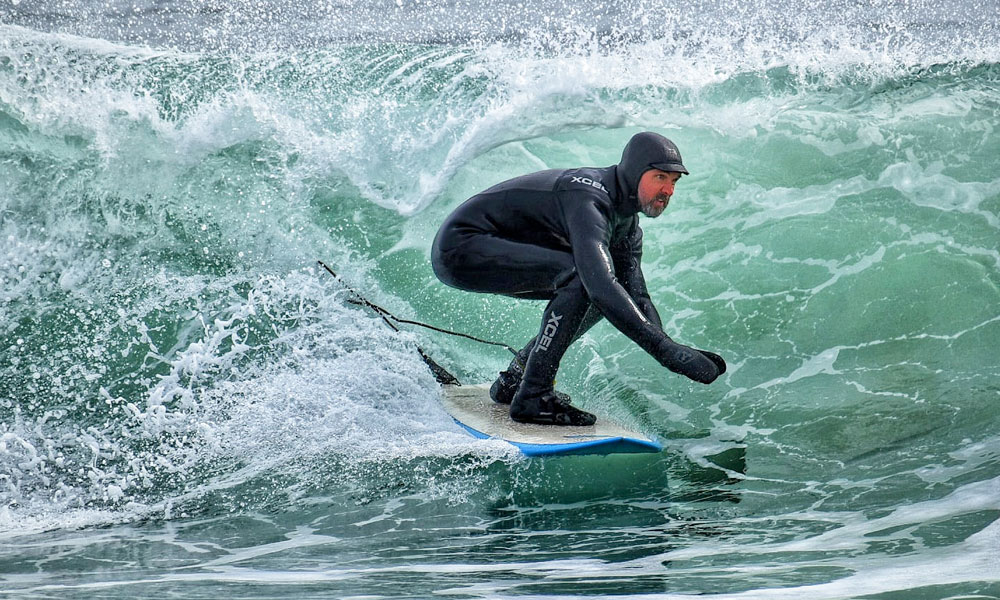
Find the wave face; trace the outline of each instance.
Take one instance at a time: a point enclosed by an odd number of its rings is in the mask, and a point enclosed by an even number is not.
[[[226,594],[250,582],[261,594],[474,597],[624,595],[629,597],[1000,598],[1000,420],[1000,244],[1000,29],[997,2],[815,3],[628,2],[623,4],[420,2],[104,2],[19,0],[0,7],[0,527],[3,588],[24,597]],[[606,323],[595,328],[565,357],[559,383],[578,403],[662,437],[669,449],[658,456],[525,460],[501,442],[470,439],[440,409],[438,387],[414,349],[417,344],[466,382],[489,381],[509,358],[495,348],[406,326],[398,334],[358,303],[348,286],[396,314],[519,346],[536,331],[542,305],[446,289],[432,275],[427,254],[438,223],[463,199],[506,178],[543,168],[614,165],[630,135],[652,129],[677,141],[690,171],[663,217],[644,220],[646,280],[672,338],[725,355],[730,371],[713,386],[697,386],[667,372]]]

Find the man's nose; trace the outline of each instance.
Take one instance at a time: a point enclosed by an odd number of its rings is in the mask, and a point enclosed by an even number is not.
[[[669,196],[672,196],[674,192],[674,183],[670,182],[665,184],[661,187],[661,193],[665,194]]]

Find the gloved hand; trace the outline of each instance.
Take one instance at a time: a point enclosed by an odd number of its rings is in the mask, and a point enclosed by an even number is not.
[[[713,353],[697,350],[666,338],[659,345],[656,358],[663,366],[676,373],[684,375],[693,380],[706,384],[712,383],[725,369],[725,362],[721,357]]]
[[[723,358],[719,355],[712,352],[707,351],[703,350],[696,350],[711,360],[715,364],[718,369],[720,375],[726,372],[727,366]]]

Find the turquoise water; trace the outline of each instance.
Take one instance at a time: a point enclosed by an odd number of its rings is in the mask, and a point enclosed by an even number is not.
[[[61,3],[58,8],[23,0],[0,9],[0,597],[574,598],[1000,598],[1000,169],[1000,28],[991,3],[740,5],[631,3],[614,10],[599,5],[386,3],[336,4]],[[582,406],[659,436],[667,447],[661,455],[524,459],[503,443],[471,439],[449,420],[416,344],[466,382],[489,381],[510,357],[501,349],[406,326],[395,334],[316,264],[324,260],[349,285],[396,314],[518,346],[537,330],[541,304],[460,292],[436,282],[427,260],[431,240],[443,216],[470,195],[508,177],[543,168],[614,164],[632,133],[654,129],[678,142],[690,171],[662,218],[644,220],[646,280],[670,336],[725,355],[731,369],[710,387],[668,373],[606,323],[598,326],[567,354],[558,383]]]

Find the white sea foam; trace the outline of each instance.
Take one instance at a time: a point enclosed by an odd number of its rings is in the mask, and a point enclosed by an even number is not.
[[[5,494],[18,508],[6,511],[2,528],[19,532],[56,525],[66,527],[92,519],[118,521],[177,512],[171,507],[244,483],[264,473],[327,456],[345,457],[349,461],[388,461],[425,456],[481,455],[486,461],[516,457],[505,443],[475,441],[457,428],[440,406],[437,386],[415,351],[411,336],[394,334],[376,318],[360,315],[314,270],[281,277],[260,277],[245,299],[236,298],[209,320],[203,312],[193,314],[186,340],[170,351],[148,344],[149,355],[169,366],[142,400],[112,397],[101,387],[102,402],[120,408],[119,422],[96,427],[58,421],[53,432],[38,428],[44,421],[21,420],[6,426],[0,444],[0,459],[7,473]],[[223,477],[202,482],[197,473],[218,462],[240,466]],[[78,464],[80,451],[89,474],[84,483],[65,478],[64,470]],[[261,337],[261,320],[277,335],[264,345],[249,340]],[[185,483],[149,494],[165,475]],[[92,502],[118,508],[104,511],[85,508]],[[180,298],[197,297],[197,291],[176,289]],[[149,440],[136,448],[131,440]]]

